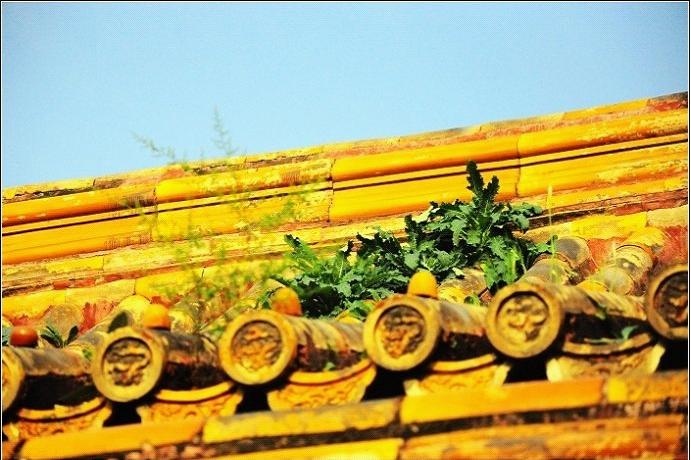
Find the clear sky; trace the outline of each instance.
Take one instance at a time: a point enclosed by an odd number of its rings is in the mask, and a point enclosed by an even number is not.
[[[102,175],[165,164],[169,160],[155,157],[134,140],[134,132],[191,158],[220,156],[213,144],[213,114],[216,106],[236,147],[245,153],[258,153],[332,142],[407,134],[569,110],[688,90],[688,5],[684,3],[474,4],[442,3],[293,4],[161,3],[140,4],[32,3],[2,3],[2,186]]]

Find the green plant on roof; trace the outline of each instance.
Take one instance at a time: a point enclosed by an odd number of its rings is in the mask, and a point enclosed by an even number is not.
[[[78,326],[73,326],[68,332],[67,336],[63,338],[60,332],[52,325],[48,324],[43,329],[40,333],[41,338],[45,340],[53,346],[57,348],[63,348],[77,338],[79,330]]]
[[[201,223],[189,221],[185,232],[185,222],[177,222],[178,232],[170,232],[169,243],[173,245],[179,267],[190,271],[193,287],[183,296],[173,288],[165,296],[177,303],[172,307],[184,313],[194,323],[193,330],[199,330],[235,303],[248,286],[273,278],[294,289],[300,298],[304,314],[309,317],[335,317],[346,311],[357,318],[364,318],[371,308],[371,303],[396,292],[404,292],[409,278],[418,270],[429,270],[440,282],[448,278],[462,276],[462,268],[473,267],[483,269],[489,290],[493,291],[516,280],[539,254],[549,249],[548,244],[537,244],[515,236],[515,232],[526,232],[530,218],[541,213],[541,208],[529,204],[513,205],[495,201],[499,188],[499,181],[495,176],[486,184],[473,161],[467,164],[468,189],[474,194],[470,202],[432,203],[427,211],[417,217],[405,216],[405,236],[403,244],[391,233],[380,229],[372,237],[357,235],[357,243],[349,242],[345,248],[329,256],[320,255],[299,239],[287,234],[286,239],[291,251],[282,261],[249,274],[228,264],[231,259],[221,239],[212,240],[212,232],[203,230]],[[258,200],[251,200],[251,193],[239,186],[243,180],[229,180],[227,176],[238,168],[235,163],[194,166],[183,162],[187,174],[225,173],[222,183],[213,183],[214,174],[209,174],[209,193],[217,194],[217,204],[227,206],[229,222],[234,222],[235,242],[243,241],[245,248],[244,257],[265,253],[259,234],[268,230],[279,231],[283,224],[294,222],[301,209],[302,194],[298,193],[276,212],[259,216]],[[215,146],[228,155],[236,154],[217,111],[214,115]],[[138,141],[155,155],[178,161],[174,149],[161,147],[149,139],[139,136]],[[210,277],[206,268],[200,276],[195,270],[203,263],[208,263],[208,252],[214,253],[216,265],[223,268]],[[269,292],[260,298],[260,303],[268,304]],[[155,229],[159,242],[169,241]],[[181,233],[187,245],[177,245]],[[148,220],[157,226],[158,219]]]
[[[204,163],[190,162],[174,148],[163,146],[148,137],[135,134],[135,140],[154,156],[166,158],[171,165],[179,165],[187,176],[204,176],[193,196],[184,199],[197,199],[202,195],[203,203],[222,211],[228,222],[232,224],[232,238],[219,237],[215,228],[197,216],[168,221],[169,227],[159,227],[158,210],[155,205],[147,208],[135,203],[142,221],[156,238],[159,245],[170,248],[173,259],[170,264],[189,275],[184,278],[189,281],[182,293],[179,285],[162,283],[154,286],[161,300],[172,304],[170,310],[188,319],[184,328],[196,333],[220,316],[233,317],[232,310],[250,286],[262,285],[272,274],[282,271],[283,260],[268,259],[249,270],[240,262],[265,253],[265,243],[261,237],[262,232],[276,231],[283,225],[295,222],[301,214],[305,197],[314,187],[309,184],[298,185],[287,196],[271,197],[271,205],[265,206],[266,201],[253,195],[252,177],[242,168],[243,162],[228,158],[236,156],[239,152],[232,144],[229,131],[225,126],[219,111],[215,109],[213,115],[213,147],[224,155],[226,159]]]
[[[277,275],[273,278],[296,291],[300,299],[304,316],[322,318],[332,318],[347,310],[354,317],[363,319],[371,308],[367,300],[380,300],[406,287],[407,277],[397,272],[378,267],[366,257],[354,257],[353,242],[348,242],[347,246],[331,256],[320,256],[304,242],[293,236],[287,234],[285,240],[292,250],[286,257],[289,269],[295,275],[290,277]]]
[[[9,340],[11,333],[12,327],[2,326],[2,331],[1,342],[2,346],[6,346],[9,345]]]
[[[549,250],[551,244],[539,244],[515,236],[515,232],[526,232],[530,218],[543,212],[538,206],[527,204],[513,205],[494,201],[500,188],[496,176],[486,185],[475,164],[472,160],[467,167],[469,190],[474,194],[470,203],[459,200],[449,203],[431,203],[429,210],[414,218],[410,215],[405,217],[406,241],[402,243],[391,233],[380,229],[371,237],[356,235],[361,248],[353,255],[353,243],[331,256],[320,256],[298,239],[289,235],[285,238],[292,250],[286,257],[295,276],[289,278],[275,278],[297,291],[305,314],[314,317],[335,317],[346,309],[358,317],[364,317],[371,307],[365,300],[377,300],[396,292],[404,292],[410,277],[418,270],[428,270],[440,281],[462,275],[462,268],[474,267],[483,269],[488,287],[492,291],[517,280],[534,261],[538,255]]]
[[[624,326],[621,330],[613,332],[613,337],[589,338],[585,338],[584,341],[585,343],[594,344],[613,344],[622,343],[630,339],[634,335],[633,332],[640,328],[636,325]]]
[[[534,261],[538,255],[549,250],[549,243],[537,243],[515,236],[516,231],[525,232],[529,226],[529,218],[541,214],[542,210],[539,206],[526,203],[515,205],[495,201],[499,188],[499,181],[495,175],[486,186],[475,163],[471,161],[467,166],[468,189],[474,194],[470,202],[459,200],[449,203],[432,203],[428,210],[415,218],[409,215],[405,219],[405,231],[408,244],[400,244],[392,234],[381,230],[371,238],[357,235],[362,245],[357,254],[370,258],[377,265],[409,277],[415,272],[422,269],[432,272],[439,281],[458,276],[462,268],[474,267],[483,269],[488,288],[492,291],[517,280]]]

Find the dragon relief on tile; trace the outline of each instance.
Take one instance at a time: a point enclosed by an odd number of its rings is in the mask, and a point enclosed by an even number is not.
[[[152,361],[152,353],[148,346],[142,340],[127,338],[118,341],[111,345],[105,354],[103,362],[103,373],[111,383],[116,386],[134,386],[139,385],[143,382],[145,371]]]
[[[242,394],[237,392],[228,392],[219,396],[201,401],[179,402],[156,401],[146,406],[140,406],[137,410],[143,422],[161,422],[173,420],[179,420],[202,417],[206,418],[214,416],[227,416],[234,415],[238,404],[242,401]]]
[[[504,365],[491,364],[489,365],[457,372],[432,372],[418,380],[412,380],[406,383],[406,393],[411,394],[408,390],[408,387],[416,389],[416,393],[435,393],[449,391],[465,390],[469,388],[480,388],[494,386],[500,386],[504,381],[508,372],[508,367]]]
[[[686,273],[677,273],[667,279],[661,284],[654,297],[654,304],[667,323],[674,327],[685,326],[688,319],[688,281]]]
[[[425,330],[425,325],[423,317],[416,311],[409,307],[401,306],[391,309],[383,314],[381,319],[377,328],[377,334],[384,349],[391,357],[398,358],[405,354],[411,353],[415,351],[424,338]]]
[[[508,341],[517,344],[536,342],[540,340],[544,328],[543,327],[549,318],[549,311],[547,305],[541,300],[534,296],[521,294],[517,294],[509,298],[498,311],[497,316],[497,328]]]
[[[48,418],[45,420],[31,420],[19,417],[3,426],[3,433],[12,441],[52,435],[60,433],[76,432],[94,428],[101,428],[111,413],[111,406],[106,404],[99,407],[89,412],[66,418],[57,418],[59,419]]]
[[[307,384],[289,383],[280,389],[269,392],[268,397],[269,404],[272,410],[280,410],[298,408],[314,408],[329,405],[342,405],[360,402],[363,397],[368,385],[372,382],[376,374],[375,368],[371,365],[363,371],[337,381],[320,384]]]
[[[269,367],[277,361],[281,352],[282,343],[280,331],[273,325],[264,321],[255,321],[242,326],[233,339],[231,345],[233,357],[241,366],[250,371],[256,371],[262,368]]]
[[[653,373],[659,360],[659,353],[654,346],[648,346],[641,349],[608,355],[580,357],[564,356],[555,359],[558,364],[562,375],[567,378],[575,378],[606,377],[622,375],[649,374]]]

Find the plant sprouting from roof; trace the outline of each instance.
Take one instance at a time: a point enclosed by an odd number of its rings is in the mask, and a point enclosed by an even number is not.
[[[407,278],[399,273],[380,269],[365,257],[354,257],[353,242],[351,242],[331,256],[320,256],[304,242],[294,236],[286,235],[286,241],[293,251],[286,255],[288,266],[295,276],[291,277],[275,275],[274,279],[295,290],[301,301],[302,309],[305,316],[319,318],[333,318],[346,311],[353,317],[363,319],[371,308],[371,300],[380,300],[405,287]]]
[[[471,201],[467,202],[458,199],[451,203],[432,203],[428,210],[415,218],[409,215],[405,219],[405,231],[408,244],[399,244],[389,232],[380,231],[371,238],[357,235],[363,245],[357,254],[372,258],[375,264],[397,271],[406,276],[410,276],[416,271],[422,269],[430,271],[441,281],[459,275],[462,268],[473,267],[482,269],[489,289],[493,291],[516,280],[533,262],[538,255],[549,250],[549,244],[536,243],[514,236],[516,231],[525,232],[529,226],[529,218],[541,214],[541,207],[525,203],[518,205],[495,201],[499,188],[499,181],[495,175],[486,186],[475,163],[470,161],[467,166],[468,189],[473,193]]]
[[[434,274],[438,281],[460,276],[464,267],[482,268],[488,287],[493,291],[516,280],[533,262],[539,254],[549,249],[549,244],[537,244],[514,235],[516,231],[525,232],[529,225],[529,218],[541,214],[540,207],[529,204],[514,205],[494,201],[500,188],[496,176],[486,185],[475,164],[472,160],[467,167],[469,189],[473,195],[470,202],[456,200],[451,203],[432,203],[428,210],[415,218],[409,215],[405,217],[406,242],[402,243],[391,233],[380,229],[371,237],[357,235],[360,247],[355,256],[352,242],[331,257],[320,257],[302,241],[288,235],[287,240],[292,249],[287,258],[295,277],[280,280],[295,290],[300,298],[306,315],[317,317],[333,317],[344,311],[355,311],[355,316],[361,317],[371,306],[366,300],[377,300],[395,292],[404,292],[409,278],[418,270],[427,270]]]
[[[63,337],[56,327],[50,324],[47,324],[40,333],[40,336],[49,343],[56,348],[63,348],[70,343],[76,339],[79,331],[79,329],[77,325],[71,327],[66,337]]]
[[[184,316],[193,331],[200,331],[213,319],[235,305],[241,296],[253,285],[262,285],[273,273],[282,271],[282,261],[268,260],[251,270],[246,268],[249,257],[260,256],[266,249],[261,235],[278,229],[300,218],[305,195],[312,190],[309,184],[298,187],[290,195],[265,198],[253,195],[253,181],[234,159],[195,164],[179,157],[175,149],[161,146],[152,140],[135,134],[135,139],[155,156],[165,157],[173,164],[181,165],[186,177],[199,177],[198,186],[190,200],[201,199],[201,206],[209,206],[210,211],[221,210],[225,218],[221,232],[215,228],[216,223],[188,214],[179,219],[168,219],[166,225],[161,226],[161,215],[156,205],[149,209],[142,207],[139,212],[160,245],[167,247],[174,256],[174,266],[185,273],[183,287],[176,283],[153,286],[159,295],[155,295],[149,300],[168,304],[172,313]],[[238,154],[219,112],[216,108],[213,115],[214,146],[227,158]],[[232,238],[222,237],[218,233],[232,233]]]

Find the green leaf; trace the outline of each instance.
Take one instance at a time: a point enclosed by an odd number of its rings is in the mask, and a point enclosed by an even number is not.
[[[466,242],[467,244],[472,245],[480,245],[482,241],[482,232],[478,229],[472,229],[467,233]]]
[[[596,311],[595,312],[595,317],[599,318],[601,320],[606,320],[608,316],[607,312],[607,308],[606,306],[599,303],[600,302],[595,302]]]
[[[474,161],[469,161],[466,167],[467,173],[467,178],[469,185],[467,188],[471,191],[477,196],[482,196],[484,189],[484,182],[482,177],[480,174],[476,164]]]
[[[464,303],[476,305],[482,305],[482,303],[479,298],[477,294],[471,294],[473,295],[466,296],[464,300]]]
[[[417,253],[409,253],[404,255],[404,261],[406,266],[412,270],[416,270],[419,264],[419,254]]]
[[[68,337],[64,344],[66,345],[70,343],[76,339],[78,334],[79,330],[78,326],[75,325],[69,330]]]
[[[502,279],[500,275],[497,271],[492,263],[484,263],[480,265],[484,273],[484,277],[489,290],[493,291],[498,284],[499,284]]]
[[[9,340],[11,333],[11,327],[2,326],[2,343],[1,341],[2,346],[5,346],[9,345]]]
[[[41,337],[56,348],[62,348],[64,343],[62,338],[60,334],[53,326],[49,324],[43,330],[40,334]]]
[[[352,292],[349,282],[341,281],[336,285],[336,289],[339,293],[345,297],[347,297],[351,296]]]
[[[631,337],[632,332],[638,328],[638,326],[634,325],[630,326],[627,326],[623,328],[620,332],[620,336],[622,340],[627,340]]]
[[[494,237],[489,240],[489,248],[493,254],[495,256],[499,259],[505,259],[508,253],[508,249],[505,240],[500,237]]]
[[[119,328],[129,326],[129,315],[125,312],[121,312],[113,319],[108,327],[107,332],[109,333],[114,331]]]
[[[91,361],[92,357],[93,357],[92,352],[90,349],[86,348],[82,348],[82,354],[83,356],[87,361]]]
[[[498,193],[499,189],[499,182],[497,177],[493,176],[484,193],[484,197],[483,197],[486,202],[492,202]]]
[[[525,231],[529,228],[529,223],[528,218],[523,215],[516,215],[514,219],[514,223],[517,225],[520,230]]]
[[[622,328],[619,332],[618,337],[612,338],[608,337],[598,338],[585,338],[584,341],[591,344],[608,344],[619,343],[623,342],[627,340],[631,337],[632,332],[638,328],[636,324]]]
[[[270,301],[271,297],[279,288],[278,287],[273,289],[268,289],[261,293],[258,297],[255,303],[255,307],[261,309],[271,309]],[[280,283],[288,286],[289,282],[281,278],[275,277],[274,279]]]
[[[466,223],[464,219],[457,218],[459,219],[454,219],[451,223],[450,227],[452,234],[452,242],[453,246],[458,246],[460,242],[461,237],[465,230]]]

